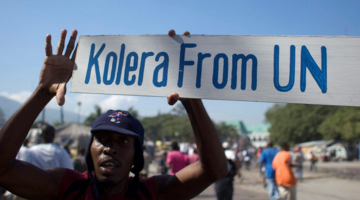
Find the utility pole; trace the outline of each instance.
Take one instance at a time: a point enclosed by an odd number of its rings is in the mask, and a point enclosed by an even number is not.
[[[60,106],[60,124],[63,125],[64,123],[64,115],[63,106]]]
[[[80,124],[80,119],[81,121],[80,116],[81,118],[81,111],[80,113],[81,109],[81,103],[79,100],[78,105],[78,124]]]

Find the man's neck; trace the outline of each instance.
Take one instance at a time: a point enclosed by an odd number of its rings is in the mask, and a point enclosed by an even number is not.
[[[119,183],[115,184],[109,184],[111,183],[103,184],[99,184],[99,188],[101,192],[102,193],[109,197],[114,195],[119,194],[123,192],[127,189],[128,185],[127,180],[125,181],[120,181]]]

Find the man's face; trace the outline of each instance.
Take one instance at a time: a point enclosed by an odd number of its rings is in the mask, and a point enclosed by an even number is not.
[[[115,184],[119,183],[123,180],[126,181],[132,166],[134,162],[135,148],[135,139],[129,136],[117,133],[105,131],[103,132],[99,132],[94,134],[94,138],[91,147],[91,154],[93,161],[95,173],[97,179],[100,183],[105,184]]]

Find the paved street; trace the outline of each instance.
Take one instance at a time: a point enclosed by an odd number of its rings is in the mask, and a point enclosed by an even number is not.
[[[304,181],[297,184],[297,199],[300,200],[359,200],[359,189],[360,181],[356,180],[351,180],[338,178],[336,174],[328,173],[320,173],[322,172],[314,173],[310,172],[307,170],[305,170],[304,175]],[[257,173],[254,171],[249,172],[243,172],[247,180],[245,180],[240,184],[235,184],[236,188],[240,189],[247,195],[251,194],[251,193],[259,195],[262,194],[266,195],[266,191],[261,185],[259,181],[249,180],[248,177],[253,177],[254,179],[258,179]],[[233,200],[242,199],[247,199],[235,196]],[[263,198],[253,197],[255,198],[246,198],[249,199],[259,200]]]
[[[319,163],[318,168],[318,172],[315,173],[308,170],[308,163],[305,163],[304,180],[303,182],[297,184],[297,200],[356,200],[360,199],[359,194],[360,179],[348,177],[353,173],[358,173],[360,170],[360,162],[344,162],[342,163]],[[234,194],[234,200],[268,200],[267,191],[262,185],[258,170],[258,168],[253,167],[250,171],[242,170],[243,179],[235,179],[234,184],[235,193]],[[216,198],[213,185],[204,191],[197,197],[193,200],[216,200]],[[348,172],[352,172],[349,176]]]

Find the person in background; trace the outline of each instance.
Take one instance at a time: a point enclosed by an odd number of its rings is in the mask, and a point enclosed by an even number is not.
[[[276,154],[273,160],[272,165],[275,171],[275,179],[278,186],[279,196],[281,200],[296,200],[296,179],[293,173],[291,168],[293,167],[297,167],[298,166],[292,164],[291,160],[291,156],[289,152],[289,146],[287,142],[281,144],[282,150]]]
[[[244,149],[242,152],[243,161],[245,166],[245,168],[248,172],[250,169],[251,161],[251,157],[250,153],[248,149]]]
[[[258,167],[260,163],[259,164],[259,159],[263,150],[262,146],[261,148],[260,146],[256,151],[256,162],[255,160],[256,164],[256,167]]]
[[[28,149],[29,138],[26,138],[18,153],[16,157],[16,159],[21,160],[25,161],[24,160],[26,159],[28,151],[29,147]]]
[[[26,161],[42,169],[59,168],[63,168],[74,169],[74,167],[69,154],[64,148],[62,148],[53,142],[55,137],[55,130],[53,126],[44,123],[41,127],[41,135],[43,140],[43,144],[34,145],[28,149],[27,154],[25,161]]]
[[[166,161],[171,170],[170,175],[173,175],[182,169],[186,167],[189,163],[189,159],[187,155],[181,152],[179,146],[177,142],[173,141],[171,145],[171,147],[172,151],[167,154],[167,159]]]
[[[303,167],[304,157],[301,151],[301,147],[296,147],[294,150],[293,159],[293,163],[294,163],[298,166],[295,169],[295,175],[298,181],[299,180],[301,183],[303,180]]]
[[[161,175],[164,175],[168,173],[168,168],[166,163],[167,153],[164,149],[163,153],[162,151],[158,160],[158,173],[159,171]]]
[[[265,167],[265,177],[266,183],[264,180],[264,183],[268,189],[268,193],[270,200],[275,200],[278,198],[279,194],[277,186],[275,179],[275,171],[272,166],[272,163],[276,154],[279,152],[278,149],[274,148],[273,145],[272,141],[268,141],[267,144],[267,148],[264,149],[260,155],[259,159],[260,167],[260,168]]]
[[[87,171],[87,167],[85,157],[86,150],[83,147],[78,153],[76,157],[75,157],[73,161],[74,169],[75,170],[80,171],[78,172],[83,172]]]
[[[240,159],[236,156],[236,152],[230,148],[230,144],[227,142],[223,142],[222,146],[224,150],[226,158],[231,160],[231,161],[235,163],[237,171],[241,168],[241,166]]]
[[[238,170],[238,174],[237,174],[239,179],[241,180],[239,181],[243,181],[244,178],[242,177],[241,170],[242,166],[244,162],[243,160],[242,151],[243,151],[242,148],[238,147],[240,148],[238,148],[234,151],[237,158],[239,160],[240,166]]]
[[[226,158],[227,158],[228,172],[227,176],[215,182],[215,189],[217,200],[232,200],[234,188],[233,187],[234,176],[236,175],[240,165],[235,163],[239,161],[238,160],[235,155],[234,151],[230,150],[229,147],[229,143],[224,141],[222,145],[224,150]]]
[[[152,156],[147,152],[146,147],[147,146],[143,146],[143,152],[144,162],[144,166],[142,170],[140,172],[140,177],[143,178],[148,178],[149,172],[149,166],[152,161]]]
[[[310,163],[311,161],[310,167],[310,171],[317,171],[317,167],[316,164],[318,160],[318,159],[313,152],[310,152]]]

